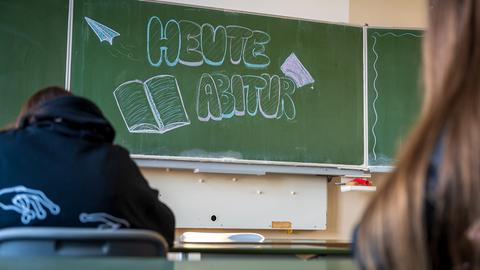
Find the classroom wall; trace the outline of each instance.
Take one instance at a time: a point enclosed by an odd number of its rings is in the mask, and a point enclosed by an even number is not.
[[[348,23],[349,19],[349,0],[337,0],[333,1],[329,0],[300,0],[293,2],[290,0],[265,0],[261,1],[257,0],[228,1],[224,0],[167,0],[170,2],[218,8],[223,9],[236,10],[255,13],[268,14],[281,16],[294,17],[317,20],[321,20],[333,22],[339,22]]]
[[[298,0],[294,2],[287,0],[280,1],[276,0],[266,0],[262,1],[254,0],[234,1],[212,0],[177,0],[173,2],[186,3],[235,10],[243,10],[251,12],[264,13],[327,21],[346,22],[357,24],[369,23],[370,25],[394,27],[411,27],[420,28],[425,26],[426,18],[425,0],[339,0],[335,1],[325,0]],[[372,196],[372,193],[353,192],[341,193],[339,187],[333,183],[339,179],[335,179],[327,185],[327,229],[314,231],[295,231],[291,233],[284,230],[256,230],[270,238],[294,238],[338,240],[349,240],[352,230]],[[169,192],[172,192],[172,182],[189,180],[196,181],[199,176],[190,171],[170,171],[166,174],[165,169],[143,169],[142,171],[153,186],[161,190],[167,180]],[[282,177],[283,181],[289,181],[294,184],[312,181],[324,181],[315,176],[290,175]],[[251,181],[268,182],[268,189],[276,189],[278,175],[268,175],[264,176],[250,177]],[[385,182],[386,174],[374,174],[373,178],[374,182],[380,185]],[[243,176],[237,175],[211,175],[217,179],[222,177],[229,179]],[[186,229],[178,228],[177,235],[187,230],[192,232],[192,229]],[[198,229],[195,231],[213,231],[206,229]],[[182,190],[178,189],[176,193],[181,196]],[[195,202],[192,202],[193,210]],[[309,207],[315,208],[315,204]]]
[[[371,26],[402,27],[409,28],[425,28],[427,21],[427,0],[350,0],[349,11],[349,19],[350,23],[359,24],[363,24],[367,23]]]

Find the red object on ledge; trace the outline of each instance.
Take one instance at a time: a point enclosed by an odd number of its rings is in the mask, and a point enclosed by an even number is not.
[[[359,185],[367,186],[371,186],[372,185],[371,181],[366,180],[361,178],[354,178],[354,179],[349,182],[351,182],[355,183]]]

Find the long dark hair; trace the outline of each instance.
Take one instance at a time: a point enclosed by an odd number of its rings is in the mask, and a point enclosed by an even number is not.
[[[475,261],[474,245],[467,235],[468,228],[480,217],[480,0],[431,0],[429,24],[424,43],[424,71],[425,91],[423,108],[418,124],[407,140],[407,144],[401,151],[394,171],[385,185],[375,196],[363,216],[359,231],[359,256],[364,262],[367,269],[437,269],[448,266],[439,265],[442,258],[431,248],[441,243],[454,267],[466,266],[472,269],[479,269],[478,257]],[[440,142],[443,147],[442,160],[440,167],[438,183],[434,191],[433,206],[436,214],[433,218],[433,227],[426,229],[425,214],[425,201],[427,169],[435,146]],[[431,238],[427,240],[427,229],[431,232]]]

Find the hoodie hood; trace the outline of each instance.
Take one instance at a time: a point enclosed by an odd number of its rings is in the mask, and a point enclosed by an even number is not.
[[[20,128],[26,128],[32,126],[51,129],[72,137],[79,137],[86,140],[112,143],[115,136],[115,132],[111,124],[104,116],[98,107],[92,102],[85,98],[74,96],[66,96],[44,102],[33,108],[22,118]]]

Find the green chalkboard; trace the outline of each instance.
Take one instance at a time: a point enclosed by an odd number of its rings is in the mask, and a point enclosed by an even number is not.
[[[369,137],[369,166],[391,166],[397,150],[414,123],[419,113],[421,101],[421,84],[420,77],[422,32],[415,30],[401,30],[368,28],[368,109],[369,115],[368,119]]]
[[[191,7],[131,0],[75,0],[74,11],[72,73],[72,91],[90,98],[98,103],[117,129],[117,143],[126,146],[133,154],[193,158],[209,158],[248,161],[267,161],[357,165],[364,165],[363,114],[363,63],[362,28]]]
[[[20,0],[1,0],[0,5],[0,114],[0,127],[10,124],[14,121],[21,105],[31,94],[43,87],[51,85],[64,85],[66,53],[68,1],[64,0],[44,0],[40,1]]]

